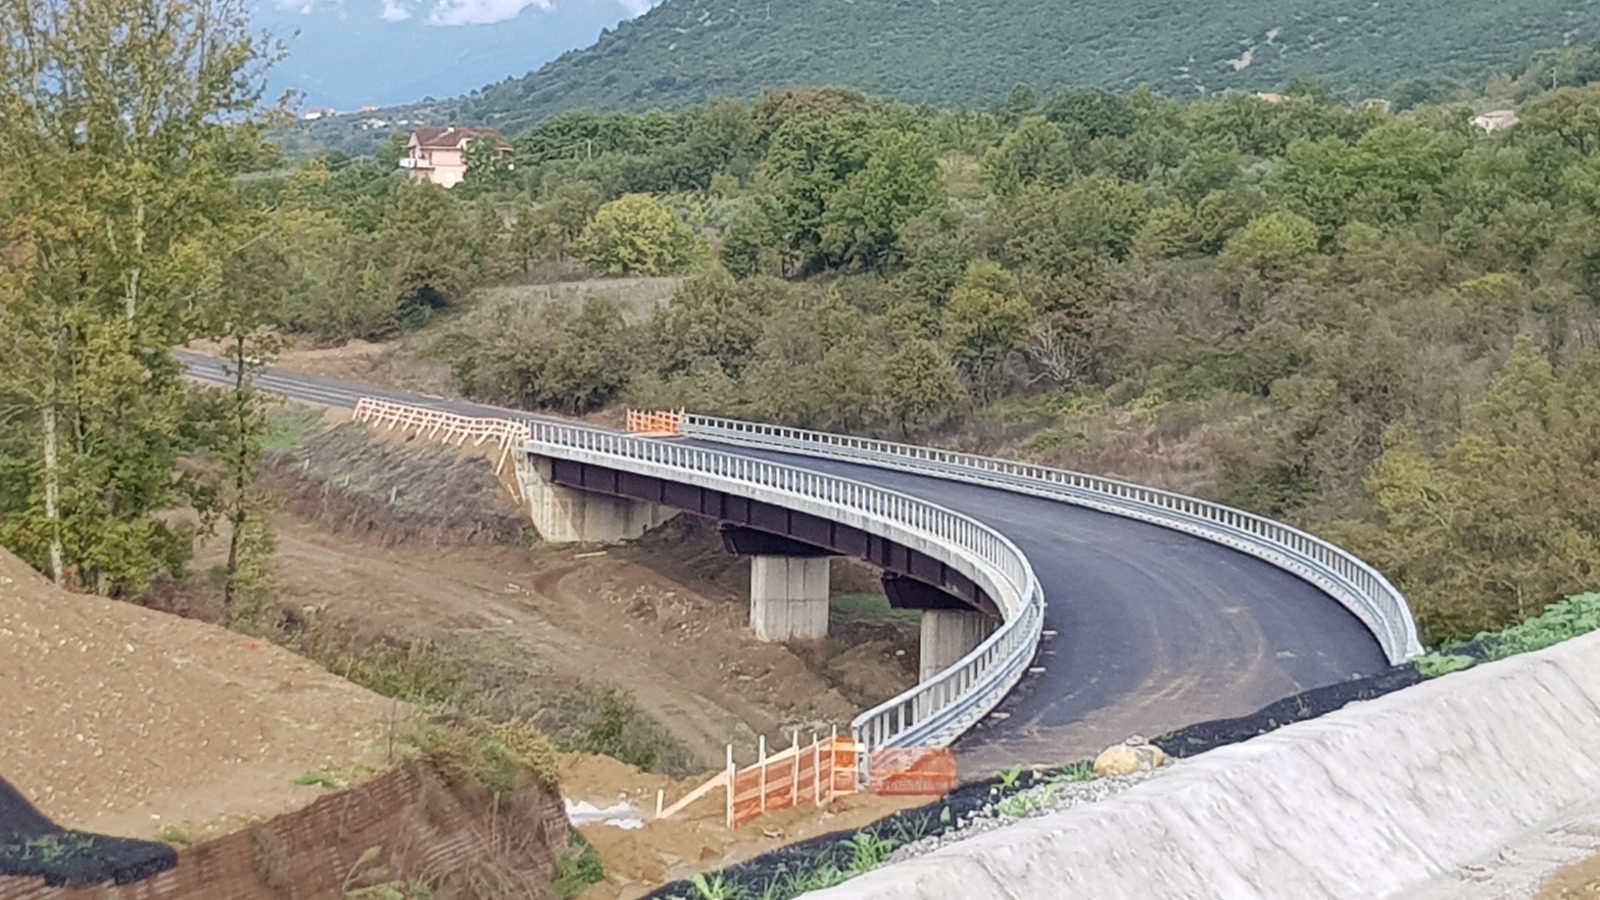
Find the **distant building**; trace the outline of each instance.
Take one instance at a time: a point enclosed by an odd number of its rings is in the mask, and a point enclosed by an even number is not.
[[[1362,101],[1362,109],[1375,109],[1386,114],[1390,112],[1393,107],[1390,100],[1379,98],[1369,98]]]
[[[1519,118],[1514,110],[1506,109],[1486,112],[1471,118],[1471,124],[1481,129],[1487,134],[1492,134],[1512,128],[1518,124]]]
[[[359,108],[359,112],[364,113],[368,113],[378,111],[382,107],[375,105],[364,105]]]
[[[313,108],[308,110],[304,113],[303,118],[308,121],[314,121],[337,115],[337,111],[331,108]]]
[[[1259,92],[1255,94],[1256,98],[1270,104],[1278,104],[1283,102],[1287,99],[1286,96],[1280,93],[1266,92]]]
[[[497,130],[482,128],[463,128],[453,126],[419,128],[412,133],[405,156],[399,160],[400,168],[406,170],[412,180],[427,181],[445,188],[452,188],[464,180],[467,168],[467,152],[472,143],[481,139],[493,140],[501,154],[509,154],[514,149]]]

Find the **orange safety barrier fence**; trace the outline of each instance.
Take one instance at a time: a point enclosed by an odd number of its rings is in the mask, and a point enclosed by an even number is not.
[[[808,745],[796,745],[749,767],[732,772],[728,804],[728,827],[737,828],[769,811],[793,807],[805,803],[824,805],[838,797],[857,793],[856,749],[853,741],[835,738],[815,741]],[[764,740],[761,754],[765,757]]]
[[[629,433],[649,437],[682,437],[686,413],[682,411],[645,411],[629,409],[626,413],[626,429]]]
[[[945,748],[907,748],[903,749],[880,749],[869,757],[867,777],[870,793],[889,796],[942,796],[953,790],[957,783],[957,767],[953,752]]]

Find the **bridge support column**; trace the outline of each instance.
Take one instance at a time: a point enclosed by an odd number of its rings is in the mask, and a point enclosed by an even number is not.
[[[828,631],[830,588],[830,558],[755,554],[751,559],[751,622],[757,638],[764,641],[808,640],[824,638]]]
[[[615,543],[636,539],[652,528],[670,519],[677,512],[656,504],[570,488],[554,482],[552,459],[517,453],[516,474],[534,526],[543,540],[552,543]]]
[[[920,621],[919,664],[919,681],[926,681],[973,650],[995,630],[996,624],[992,619],[976,611],[948,609],[930,609],[922,612]]]

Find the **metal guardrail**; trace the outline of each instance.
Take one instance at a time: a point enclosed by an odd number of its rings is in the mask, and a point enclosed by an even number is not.
[[[1006,536],[973,518],[919,498],[863,482],[728,452],[579,426],[532,421],[528,450],[537,454],[587,461],[626,470],[724,489],[735,488],[745,495],[819,513],[917,549],[966,573],[996,602],[1006,621],[971,652],[939,674],[854,720],[853,735],[868,755],[880,747],[947,746],[991,711],[1017,683],[1036,653],[1043,627],[1044,595],[1028,560]]]
[[[1374,635],[1392,664],[1423,653],[1413,615],[1402,594],[1375,569],[1333,544],[1288,525],[1205,500],[1092,475],[940,449],[699,415],[687,415],[684,434],[724,443],[823,457],[932,475],[1048,497],[1189,533],[1265,560],[1321,588],[1357,616]]]

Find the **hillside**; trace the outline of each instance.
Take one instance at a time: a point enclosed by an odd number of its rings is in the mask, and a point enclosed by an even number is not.
[[[1597,0],[1530,0],[1512,5],[1494,0],[1416,0],[1404,4],[1343,0],[1196,4],[1161,0],[1083,0],[1067,15],[1059,5],[1031,0],[909,0],[781,2],[766,0],[669,0],[652,11],[605,34],[593,47],[565,54],[532,74],[483,89],[462,101],[462,119],[487,120],[515,129],[561,109],[673,107],[715,96],[752,96],[763,88],[799,84],[840,84],[903,100],[951,106],[993,104],[1018,82],[1042,92],[1060,86],[1096,85],[1121,90],[1145,83],[1166,94],[1275,87],[1300,71],[1327,79],[1341,94],[1379,94],[1401,79],[1420,76],[1480,79],[1499,68],[1517,68],[1537,49],[1596,38]]]

